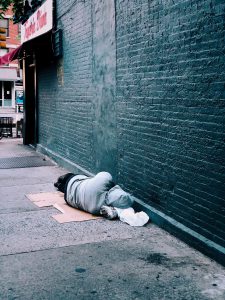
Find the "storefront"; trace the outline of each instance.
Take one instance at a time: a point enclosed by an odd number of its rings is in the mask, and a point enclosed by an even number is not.
[[[17,88],[16,83],[20,78],[17,75],[17,70],[4,67],[6,68],[0,68],[0,107],[3,108],[15,108],[15,92]]]
[[[13,94],[14,86],[14,82],[8,81],[0,81],[0,107],[6,108],[11,107],[13,107],[15,102],[13,98],[14,92]]]
[[[31,144],[36,145],[38,141],[38,70],[41,65],[46,65],[50,63],[54,64],[55,58],[62,55],[62,50],[61,46],[62,42],[62,30],[57,31],[54,4],[55,0],[46,0],[41,4],[41,1],[34,12],[30,7],[29,17],[21,26],[21,46],[1,57],[0,58],[0,65],[6,65],[15,59],[20,59],[20,64],[23,70],[23,77],[21,81],[16,74],[17,70],[13,70],[15,74],[11,76],[8,80],[4,79],[4,83],[0,83],[0,106],[15,108],[16,112],[23,112],[24,138],[24,144]],[[23,89],[18,83],[19,82],[23,82]],[[4,67],[4,71],[8,68]],[[6,76],[6,72],[2,73]]]
[[[53,0],[47,0],[37,9],[21,27],[21,41],[24,53],[23,60],[23,72],[24,94],[24,144],[32,144],[34,145],[38,143],[38,88],[37,86],[38,82],[37,78],[38,66],[38,61],[52,58],[52,39],[53,17]]]

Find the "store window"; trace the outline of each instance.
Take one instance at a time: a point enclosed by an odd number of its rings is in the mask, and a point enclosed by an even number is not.
[[[12,82],[8,81],[0,81],[0,107],[11,107],[12,105]]]
[[[0,107],[4,106],[3,105],[2,94],[2,83],[0,80]]]
[[[6,29],[6,37],[9,37],[9,19],[0,19],[0,27],[2,27]]]
[[[0,47],[0,56],[3,56],[9,52],[9,49],[1,49]],[[8,64],[3,64],[5,65],[0,67],[6,67],[10,65]]]
[[[9,82],[5,81],[4,84],[4,106],[12,106],[12,82]]]
[[[18,27],[18,33],[20,36],[21,32],[21,24],[19,22]]]
[[[0,56],[3,56],[8,53],[8,49],[4,49],[0,48]]]

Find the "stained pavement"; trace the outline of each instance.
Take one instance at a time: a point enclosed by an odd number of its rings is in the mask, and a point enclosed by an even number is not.
[[[184,300],[193,299],[200,300],[212,299],[225,300],[225,268],[185,244],[150,222],[146,227],[137,228],[124,224],[119,221],[109,221],[104,219],[85,222],[75,222],[60,224],[51,217],[57,210],[51,207],[39,208],[29,201],[25,195],[31,193],[55,191],[53,183],[58,176],[66,172],[47,158],[36,153],[32,148],[23,145],[21,139],[1,139],[0,145],[0,300],[6,300],[10,299],[33,300],[54,299],[54,300],[81,299],[148,299],[159,300],[163,299]],[[10,168],[1,168],[1,162],[14,157],[21,158],[21,162],[35,158],[39,161],[39,166],[24,165],[9,165]]]

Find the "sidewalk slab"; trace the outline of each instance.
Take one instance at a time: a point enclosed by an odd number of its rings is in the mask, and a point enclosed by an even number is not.
[[[0,187],[9,187],[20,186],[31,185],[42,184],[51,183],[53,189],[55,190],[53,184],[57,177],[65,173],[67,171],[63,169],[55,166],[46,166],[44,167],[25,168],[11,169],[1,169],[0,172]]]
[[[73,245],[97,242],[101,241],[134,238],[146,230],[146,228],[134,228],[117,220],[115,221],[109,221],[105,219],[91,220],[84,222],[74,222],[61,224],[52,218],[52,215],[60,214],[58,210],[53,208],[48,208],[25,212],[1,214],[0,223],[0,255],[5,255],[42,250]]]
[[[145,236],[128,239],[107,241],[40,251],[0,257],[0,295],[0,299],[47,300],[96,299],[100,300],[111,299],[126,300],[130,299],[173,300],[207,300],[211,299],[224,300],[224,285],[225,275],[216,264],[195,253],[190,248],[187,253],[186,247],[179,246],[178,242],[172,239],[173,245],[168,249],[161,247],[162,241],[152,242]]]
[[[55,214],[59,214],[57,209],[50,207],[39,208],[26,198],[26,194],[56,191],[53,184],[59,176],[67,172],[67,170],[54,166],[28,168],[6,169],[0,169],[0,296],[1,300],[17,299],[22,300],[57,300],[92,299],[96,300],[115,299],[142,299],[161,300],[165,299],[178,300],[225,300],[225,268],[151,223],[144,227],[132,227],[119,221],[111,221],[104,219],[60,224],[51,217]],[[23,146],[21,142],[12,140],[8,145],[5,141],[0,143],[0,157],[17,156],[37,155],[34,150]]]
[[[43,192],[47,190],[50,191],[55,191],[55,189],[52,184],[53,183],[47,183],[45,184],[42,183],[38,184],[29,184],[18,186],[14,186],[0,187],[0,214],[5,213],[20,212],[33,210],[37,210],[37,206],[32,203],[25,195],[31,193],[29,192],[35,193],[39,192]],[[23,193],[20,193],[22,189]]]

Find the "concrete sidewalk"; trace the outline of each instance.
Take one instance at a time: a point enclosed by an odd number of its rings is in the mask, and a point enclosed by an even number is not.
[[[225,269],[216,263],[175,238],[151,223],[141,228],[134,228],[117,221],[110,221],[103,219],[77,223],[73,222],[62,224],[57,223],[51,216],[58,211],[53,208],[39,208],[29,201],[25,195],[31,193],[55,191],[53,184],[57,177],[67,171],[55,165],[46,165],[37,167],[0,169],[0,294],[0,300],[15,299],[27,300],[36,299],[40,300],[49,299],[56,300],[79,299],[146,299],[157,300],[168,299],[179,300],[194,299],[198,300],[205,299],[225,300]],[[0,158],[22,157],[21,159],[38,156],[33,149],[23,145],[20,139],[1,139],[0,144]],[[44,162],[49,160],[45,157],[40,157]]]

